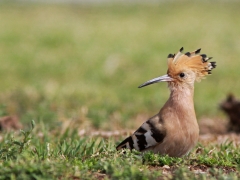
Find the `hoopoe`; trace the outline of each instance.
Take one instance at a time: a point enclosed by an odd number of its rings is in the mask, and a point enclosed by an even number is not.
[[[167,82],[170,90],[170,97],[160,110],[159,113],[149,119],[145,122],[130,136],[117,146],[117,150],[124,148],[135,149],[142,152],[147,151],[152,151],[155,153],[168,155],[174,157],[179,157],[188,153],[197,143],[199,135],[199,128],[195,114],[193,98],[194,92],[194,82],[203,79],[207,74],[211,74],[211,70],[216,67],[216,62],[208,62],[211,58],[203,54],[199,55],[201,49],[183,54],[183,48],[181,48],[177,54],[169,54],[167,62],[168,66],[167,74],[148,81],[139,86],[139,88],[152,84],[160,82]]]

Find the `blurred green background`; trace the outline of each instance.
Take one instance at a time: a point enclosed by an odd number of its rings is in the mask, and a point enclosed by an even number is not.
[[[202,48],[202,53],[212,56],[217,63],[217,68],[213,70],[213,74],[195,85],[195,107],[198,118],[208,117],[213,118],[226,118],[217,107],[230,91],[240,98],[240,84],[239,80],[240,74],[240,2],[194,1],[174,1],[168,2],[162,1],[158,3],[129,4],[123,3],[97,5],[69,4],[11,3],[1,3],[0,10],[0,77],[1,81],[0,86],[1,114],[17,114],[24,124],[34,119],[37,123],[41,121],[51,128],[55,128],[67,122],[75,122],[78,128],[94,128],[108,130],[125,128],[129,129],[136,128],[147,118],[157,113],[170,95],[166,83],[161,83],[141,89],[136,87],[149,79],[165,74],[167,70],[166,58],[169,53],[175,53],[183,46],[187,52]]]

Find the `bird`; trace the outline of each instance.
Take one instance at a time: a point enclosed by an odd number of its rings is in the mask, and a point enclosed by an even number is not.
[[[200,54],[201,48],[191,52],[183,53],[183,47],[175,54],[169,54],[167,60],[167,65],[168,67],[167,74],[150,80],[140,85],[138,89],[159,82],[167,82],[170,92],[170,96],[158,113],[147,120],[131,135],[121,142],[116,148],[117,150],[124,149],[136,150],[142,152],[151,151],[156,154],[165,155],[172,157],[181,157],[189,153],[194,148],[198,141],[199,135],[199,128],[195,112],[193,99],[194,93],[194,85],[195,81],[198,82],[205,78],[205,76],[212,73],[212,69],[216,68],[216,62],[208,62],[213,57],[209,57],[205,54]]]

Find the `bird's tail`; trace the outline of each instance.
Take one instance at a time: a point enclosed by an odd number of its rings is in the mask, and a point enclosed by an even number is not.
[[[131,136],[130,136],[127,138],[119,144],[116,148],[118,150],[123,149],[127,149],[125,148],[132,150],[134,148],[133,145],[134,144],[133,140]]]

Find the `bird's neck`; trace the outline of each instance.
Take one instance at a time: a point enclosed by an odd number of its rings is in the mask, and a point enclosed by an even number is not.
[[[184,86],[173,84],[175,85],[169,84],[169,88],[171,93],[168,101],[171,105],[171,106],[175,107],[179,110],[183,110],[183,111],[187,110],[189,111],[193,111],[193,113],[195,113],[194,106],[193,98],[194,94],[194,86]]]

